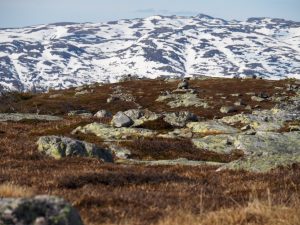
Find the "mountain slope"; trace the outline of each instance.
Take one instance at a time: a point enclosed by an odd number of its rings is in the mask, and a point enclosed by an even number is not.
[[[161,16],[154,16],[142,19],[123,20],[97,24],[89,23],[80,24],[74,23],[62,23],[43,25],[14,29],[0,29],[0,89],[24,91],[33,89],[43,91],[52,88],[60,89],[95,82],[115,82],[125,75],[131,74],[135,76],[153,78],[160,76],[174,76],[178,77],[203,75],[224,77],[257,75],[269,79],[278,79],[288,77],[300,78],[300,23],[281,19],[259,18],[251,18],[244,22],[236,21],[227,21],[201,14],[195,17]]]

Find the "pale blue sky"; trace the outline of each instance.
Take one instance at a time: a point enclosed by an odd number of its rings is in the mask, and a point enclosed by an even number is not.
[[[244,20],[250,17],[270,17],[283,18],[298,21],[300,21],[300,0],[125,0],[111,0],[107,1],[103,0],[0,0],[0,27],[16,27],[46,23],[63,22],[99,22],[115,20],[123,18],[135,18],[144,17],[152,15],[195,15],[202,13],[225,19],[231,19]]]

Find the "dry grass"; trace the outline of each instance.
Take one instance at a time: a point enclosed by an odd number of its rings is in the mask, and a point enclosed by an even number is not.
[[[30,188],[29,187],[16,185],[12,183],[4,183],[0,185],[0,198],[7,198],[14,197],[12,198],[21,197],[29,197],[34,195],[34,191]]]
[[[121,142],[120,145],[129,149],[132,153],[132,158],[150,160],[176,159],[179,158],[186,158],[190,160],[208,161],[221,162],[230,162],[239,158],[243,156],[243,153],[240,151],[234,151],[229,154],[219,154],[217,153],[199,149],[194,146],[190,139],[178,139],[156,138],[144,138],[126,142]]]
[[[255,225],[300,225],[300,209],[297,204],[296,207],[288,207],[279,205],[275,206],[270,205],[266,203],[262,202],[256,200],[243,207],[242,206],[228,209],[223,209],[205,214],[197,215],[187,212],[174,212],[169,216],[157,223],[157,225],[213,225]]]

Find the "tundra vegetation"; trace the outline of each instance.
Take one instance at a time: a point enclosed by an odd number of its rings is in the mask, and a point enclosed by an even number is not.
[[[273,224],[300,224],[300,131],[300,81],[290,79],[277,81],[249,79],[230,79],[210,78],[189,80],[188,85],[184,85],[178,80],[134,80],[111,84],[96,84],[64,90],[51,90],[47,93],[4,93],[0,100],[0,197],[6,199],[26,199],[32,204],[44,204],[45,198],[36,196],[56,196],[60,198],[49,197],[47,204],[55,204],[53,212],[66,213],[57,219],[66,218],[78,218],[77,211],[85,225],[115,224],[154,224],[158,225],[181,224]],[[39,217],[29,221],[36,224],[51,223],[52,219]],[[0,206],[0,223],[2,218]],[[80,218],[76,223],[81,224]]]

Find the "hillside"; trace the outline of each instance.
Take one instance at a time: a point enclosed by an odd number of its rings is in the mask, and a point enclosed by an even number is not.
[[[61,89],[97,82],[115,82],[128,75],[149,78],[166,77],[203,76],[226,77],[241,76],[241,77],[254,75],[268,79],[299,78],[300,74],[300,23],[281,19],[261,18],[251,18],[246,21],[228,21],[201,14],[195,17],[165,16],[154,16],[143,19],[122,20],[105,23],[85,23],[81,24],[71,23],[63,23],[33,26],[14,29],[0,29],[0,90],[25,91],[45,91],[50,88]]]
[[[0,99],[0,197],[27,197],[46,194],[64,198],[79,212],[85,225],[116,224],[150,225],[213,224],[219,225],[224,224],[283,225],[300,224],[299,210],[300,166],[300,81],[293,79],[278,80],[208,78],[183,81],[175,79],[155,79],[133,80],[110,84],[101,84],[97,83],[63,90],[51,90],[47,93],[23,93],[17,92],[5,93]],[[41,214],[23,217],[33,223],[37,216],[47,217]],[[0,223],[6,219],[4,211],[0,206]]]

